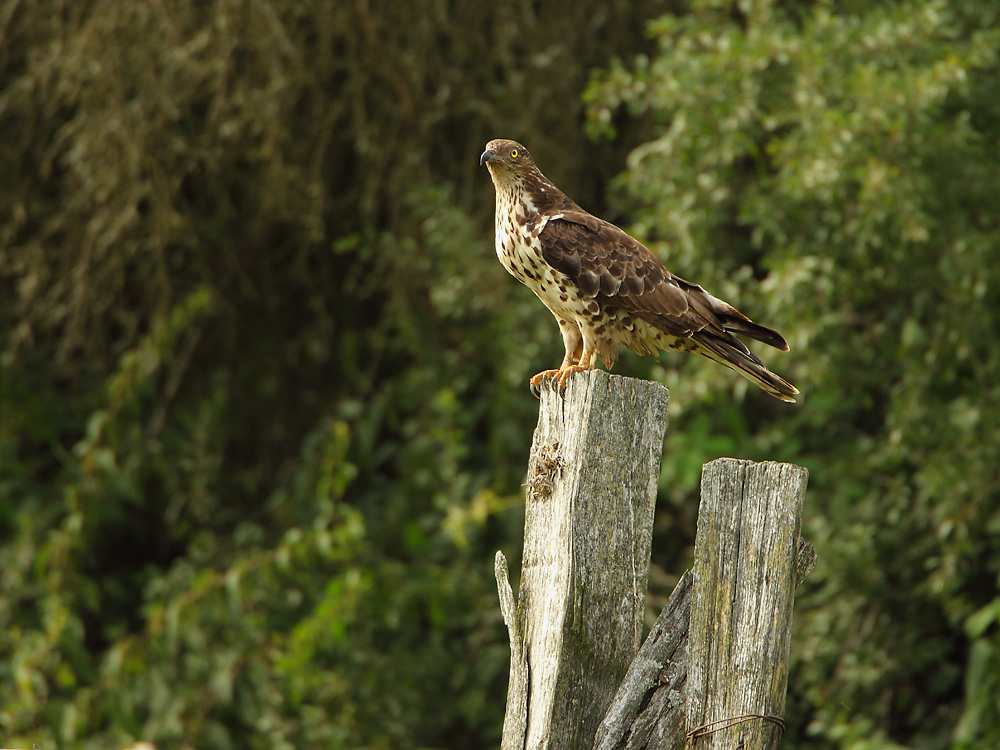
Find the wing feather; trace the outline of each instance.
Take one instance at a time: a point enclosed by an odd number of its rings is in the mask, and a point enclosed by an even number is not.
[[[615,226],[584,212],[565,212],[560,219],[549,220],[540,235],[543,259],[575,282],[582,294],[643,317],[672,335],[685,338],[709,325],[722,333],[722,326],[708,306],[692,296],[646,247]]]
[[[636,315],[673,336],[688,338],[701,331],[731,340],[729,344],[745,355],[750,353],[744,344],[731,336],[730,331],[745,335],[782,350],[787,350],[787,343],[777,332],[755,323],[732,306],[706,292],[702,287],[671,274],[648,248],[617,227],[582,210],[564,209],[559,217],[548,220],[539,236],[544,260],[574,281],[582,294]]]

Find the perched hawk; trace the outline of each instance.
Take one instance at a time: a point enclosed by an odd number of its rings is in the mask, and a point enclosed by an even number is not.
[[[556,317],[565,347],[565,356],[558,369],[543,371],[529,380],[535,389],[552,377],[563,388],[573,372],[593,369],[597,355],[611,368],[622,346],[642,355],[668,348],[696,353],[734,369],[774,397],[792,403],[798,389],[768,369],[733,333],[744,335],[786,352],[789,346],[779,333],[751,321],[734,307],[706,292],[703,288],[671,274],[647,248],[619,228],[584,211],[540,172],[526,149],[517,142],[502,139],[489,142],[479,161],[489,169],[496,190],[495,245],[499,260],[513,276],[531,289]]]

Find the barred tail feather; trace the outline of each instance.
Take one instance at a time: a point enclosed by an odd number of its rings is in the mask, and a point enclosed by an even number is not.
[[[693,338],[698,344],[697,353],[735,370],[769,394],[785,402],[794,403],[795,397],[799,392],[793,385],[768,369],[754,354],[750,352],[736,339],[726,340],[716,335],[703,332],[696,333]]]

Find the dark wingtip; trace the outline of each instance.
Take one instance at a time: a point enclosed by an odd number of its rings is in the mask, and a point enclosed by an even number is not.
[[[781,334],[774,330],[748,320],[735,319],[731,317],[723,323],[726,330],[747,336],[782,351],[789,351],[788,343]]]

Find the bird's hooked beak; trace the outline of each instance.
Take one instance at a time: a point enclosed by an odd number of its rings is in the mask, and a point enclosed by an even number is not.
[[[495,149],[488,149],[484,151],[480,158],[480,166],[490,161],[498,159],[499,157]]]

